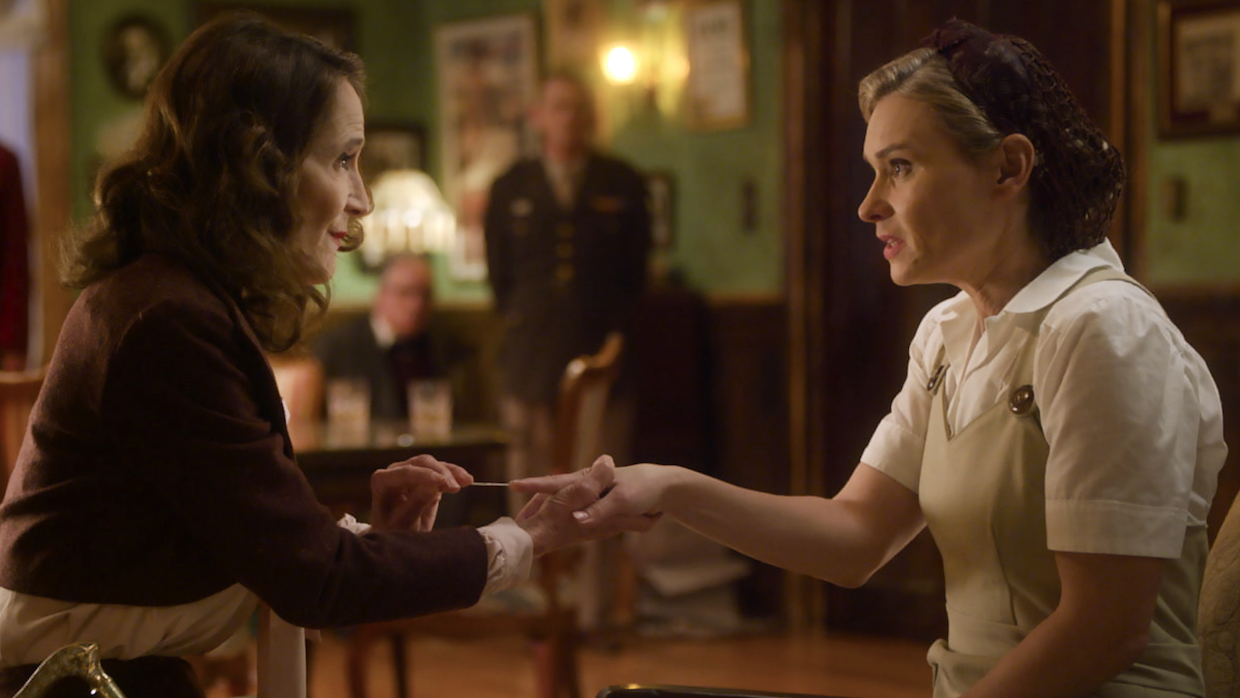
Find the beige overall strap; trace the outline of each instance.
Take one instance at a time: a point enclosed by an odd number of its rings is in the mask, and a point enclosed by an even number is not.
[[[928,656],[935,674],[935,698],[954,698],[968,690],[1050,613],[1058,603],[1059,581],[1054,555],[1046,545],[1045,478],[1049,446],[1041,429],[1040,412],[1032,383],[1038,333],[1053,302],[1033,316],[1003,398],[953,435],[946,421],[947,397],[941,388],[946,367],[944,347],[940,351],[926,389],[933,394],[919,489],[922,511],[944,559],[949,623],[948,637],[935,643]],[[1155,637],[1142,660],[1094,693],[1095,698],[1140,698],[1195,694],[1195,681],[1168,668],[1187,666],[1178,655],[1187,648],[1160,645],[1165,634],[1153,627]],[[1117,269],[1106,267],[1089,271],[1060,297],[1100,281],[1121,280],[1141,286]]]

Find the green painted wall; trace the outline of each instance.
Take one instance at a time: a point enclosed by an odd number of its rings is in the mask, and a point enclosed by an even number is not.
[[[712,293],[777,293],[782,289],[784,248],[780,204],[783,194],[783,152],[781,138],[781,4],[767,0],[751,0],[745,5],[750,66],[750,121],[745,127],[709,132],[697,132],[687,128],[683,101],[663,91],[654,105],[632,90],[609,88],[608,93],[612,115],[612,148],[643,168],[671,172],[675,189],[674,245],[668,251],[667,262],[691,286]],[[675,53],[683,21],[674,7],[668,18],[654,20],[635,14],[629,0],[611,0],[613,24],[622,38],[626,29],[631,36],[656,35],[650,43],[670,46]],[[746,227],[743,190],[747,184],[753,188],[751,223]]]
[[[682,104],[665,88],[655,109],[628,90],[597,81],[602,102],[608,111],[607,146],[640,169],[668,171],[676,188],[675,239],[661,256],[674,273],[696,288],[710,294],[780,293],[783,282],[783,249],[779,205],[782,195],[779,74],[780,26],[779,2],[746,0],[747,40],[751,71],[751,119],[745,127],[715,132],[694,132],[686,128]],[[258,4],[355,9],[358,47],[369,71],[368,120],[424,124],[428,138],[427,170],[438,179],[440,171],[437,88],[433,57],[434,29],[442,23],[508,13],[540,14],[541,0],[263,0]],[[111,143],[121,143],[140,118],[140,105],[119,95],[109,86],[99,58],[106,29],[125,14],[137,12],[166,25],[175,44],[189,33],[193,3],[183,0],[72,0],[70,7],[74,215],[80,220],[90,213],[90,180]],[[634,0],[605,0],[604,38],[641,40],[675,48],[682,29],[678,11],[653,16],[638,12]],[[332,285],[336,304],[365,305],[374,289],[374,278],[343,262]],[[484,283],[453,283],[439,259],[438,290],[441,299],[461,303],[488,302],[489,292]],[[752,226],[742,226],[742,188],[748,184],[754,193]],[[597,78],[594,65],[585,71]]]
[[[1181,139],[1163,139],[1158,136],[1155,106],[1158,98],[1158,83],[1155,73],[1157,60],[1149,60],[1150,71],[1147,77],[1150,99],[1147,105],[1147,121],[1151,126],[1145,137],[1149,152],[1146,208],[1147,218],[1145,257],[1146,280],[1153,285],[1176,286],[1204,283],[1233,284],[1240,282],[1240,195],[1236,194],[1240,178],[1240,136]],[[1175,221],[1167,214],[1163,194],[1164,183],[1173,178],[1184,180],[1186,196],[1185,217]],[[1150,56],[1157,57],[1158,48],[1150,44]],[[1153,2],[1146,6],[1152,20]]]

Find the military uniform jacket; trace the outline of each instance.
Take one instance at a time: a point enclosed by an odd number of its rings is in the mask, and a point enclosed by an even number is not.
[[[566,211],[557,201],[543,163],[536,158],[520,161],[494,182],[489,198],[485,226],[489,278],[504,329],[499,359],[504,392],[525,401],[553,404],[565,366],[575,357],[597,351],[609,330],[624,330],[644,286],[651,225],[644,180],[633,168],[616,159],[592,153],[587,159],[573,207]]]

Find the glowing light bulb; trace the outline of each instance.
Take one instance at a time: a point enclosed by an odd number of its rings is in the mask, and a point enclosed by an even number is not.
[[[635,79],[637,71],[637,61],[631,50],[622,46],[617,46],[607,52],[603,65],[605,73],[609,80],[614,83],[626,84],[631,82]]]

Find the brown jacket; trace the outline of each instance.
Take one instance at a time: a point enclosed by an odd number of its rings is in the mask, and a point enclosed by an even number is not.
[[[472,605],[485,584],[487,557],[482,537],[473,529],[355,535],[338,527],[327,509],[318,503],[294,459],[274,377],[251,330],[236,305],[169,258],[149,254],[83,291],[66,320],[0,513],[0,585],[13,591],[74,602],[161,606],[194,602],[236,583],[245,585],[288,621],[308,627],[337,626],[409,616]]]

